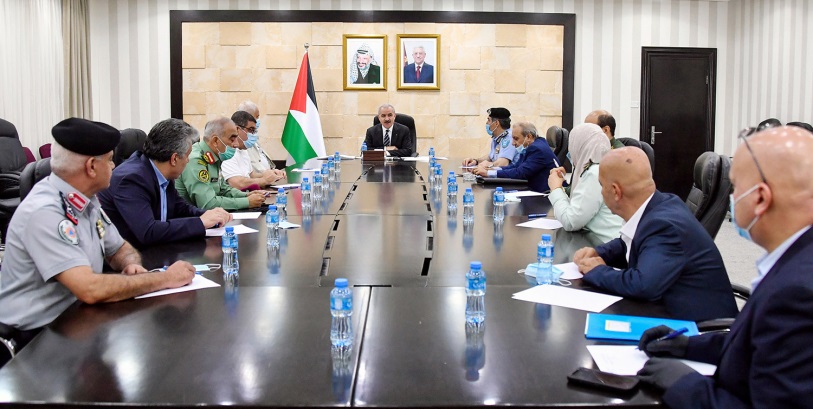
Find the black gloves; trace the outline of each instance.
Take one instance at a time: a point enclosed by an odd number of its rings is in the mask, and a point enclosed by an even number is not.
[[[681,358],[685,356],[687,350],[689,337],[684,335],[680,335],[672,339],[657,341],[656,340],[673,332],[673,330],[665,325],[662,325],[657,327],[646,330],[639,341],[638,348],[643,351],[649,356],[656,356],[660,357],[671,356]]]
[[[662,390],[667,390],[680,379],[686,375],[692,373],[696,373],[694,370],[678,360],[666,358],[652,358],[647,361],[645,365],[638,373],[638,378],[643,382],[651,385]]]

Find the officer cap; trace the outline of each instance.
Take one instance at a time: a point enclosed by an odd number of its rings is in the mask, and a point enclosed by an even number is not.
[[[93,156],[101,155],[112,151],[118,144],[121,136],[119,131],[111,126],[100,122],[96,122],[78,118],[68,118],[55,125],[52,129],[52,134],[56,142],[68,150],[82,155]]]
[[[492,118],[495,119],[509,119],[510,117],[510,111],[505,108],[499,107],[495,107],[497,108],[491,108],[487,110],[488,115]]]

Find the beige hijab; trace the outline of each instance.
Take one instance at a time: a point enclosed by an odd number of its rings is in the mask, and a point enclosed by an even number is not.
[[[577,126],[571,130],[569,137],[569,151],[571,156],[573,167],[573,175],[571,183],[571,193],[575,189],[579,182],[581,174],[588,168],[591,163],[596,164],[600,163],[601,159],[611,148],[608,138],[596,124],[583,124]]]

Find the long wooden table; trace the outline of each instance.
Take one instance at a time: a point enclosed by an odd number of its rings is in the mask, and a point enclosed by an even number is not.
[[[510,295],[534,285],[532,280],[516,272],[534,260],[541,230],[515,227],[531,213],[548,212],[551,204],[543,197],[524,198],[522,203],[508,204],[506,222],[496,227],[491,219],[491,187],[475,185],[475,221],[472,228],[462,224],[462,193],[469,184],[461,181],[457,214],[447,213],[445,193],[439,198],[424,180],[427,163],[367,163],[343,161],[340,181],[333,183],[325,201],[314,206],[314,214],[302,215],[299,190],[289,191],[289,219],[303,227],[284,232],[279,251],[266,250],[264,219],[239,221],[259,230],[258,234],[239,235],[239,280],[225,280],[221,271],[203,273],[222,287],[96,306],[76,304],[64,313],[0,372],[0,404],[19,406],[49,404],[103,407],[157,405],[173,407],[214,406],[470,406],[517,405],[533,407],[598,407],[616,405],[639,407],[659,405],[658,397],[645,389],[630,396],[608,394],[568,384],[565,376],[581,366],[594,367],[585,346],[595,342],[584,339],[585,312],[514,300]],[[348,356],[331,355],[329,292],[336,277],[347,277],[354,288],[354,347]],[[145,266],[152,269],[184,258],[196,264],[221,262],[220,238],[207,238],[153,247],[142,252]],[[465,273],[471,260],[482,260],[487,276],[486,323],[482,332],[465,329]],[[556,245],[556,262],[566,261],[577,248],[597,244],[591,234],[558,230],[553,233]],[[606,310],[610,313],[665,316],[662,306],[625,299]],[[297,182],[304,174],[289,171],[289,182]],[[457,169],[457,161],[442,162],[447,169]]]

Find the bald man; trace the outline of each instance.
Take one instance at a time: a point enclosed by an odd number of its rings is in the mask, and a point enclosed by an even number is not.
[[[589,113],[583,122],[598,125],[609,139],[611,145],[611,149],[623,148],[625,145],[620,141],[615,138],[616,121],[612,115],[607,110],[596,110]]]
[[[753,136],[736,150],[730,175],[734,188],[731,207],[735,227],[769,253],[757,261],[758,277],[752,282],[753,290],[747,303],[728,333],[713,333],[692,337],[680,337],[666,341],[652,341],[671,328],[660,327],[647,331],[641,339],[640,348],[651,355],[687,358],[717,365],[717,370],[713,378],[703,377],[677,360],[666,358],[651,358],[638,375],[642,380],[665,390],[663,399],[668,407],[735,408],[813,408],[813,266],[813,178],[813,134],[801,128],[779,127],[768,129]]]
[[[612,150],[603,157],[599,173],[599,181],[602,187],[602,196],[608,208],[626,221],[620,230],[621,237],[595,248],[583,248],[575,253],[574,259],[588,284],[618,295],[662,303],[673,318],[696,321],[735,316],[738,312],[728,277],[720,254],[711,237],[676,195],[657,192],[647,155],[639,148],[624,148]]]

